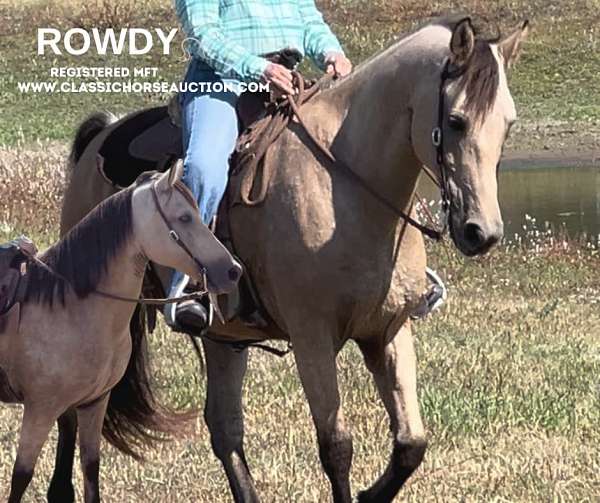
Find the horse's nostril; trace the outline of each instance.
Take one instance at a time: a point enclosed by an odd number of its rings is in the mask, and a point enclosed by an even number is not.
[[[229,270],[228,274],[229,278],[232,282],[236,282],[240,279],[242,271],[241,267],[236,265]]]
[[[464,228],[464,239],[471,247],[476,248],[483,246],[486,240],[486,237],[482,229],[478,224],[474,223],[467,223]]]

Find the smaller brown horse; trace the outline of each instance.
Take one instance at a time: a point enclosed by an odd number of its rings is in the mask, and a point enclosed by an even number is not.
[[[110,429],[115,423],[105,421],[111,390],[124,376],[130,357],[144,360],[144,352],[133,351],[129,323],[137,303],[123,301],[123,298],[137,299],[141,293],[144,274],[149,260],[180,270],[194,278],[205,279],[206,288],[212,293],[225,293],[234,288],[241,273],[241,267],[203,224],[193,198],[180,180],[182,168],[180,163],[168,173],[144,175],[137,183],[103,202],[56,244],[29,264],[25,296],[20,308],[20,322],[17,328],[0,335],[0,401],[24,403],[24,412],[17,456],[14,466],[9,503],[19,502],[32,478],[36,460],[54,422],[64,413],[75,410],[80,428],[79,439],[86,503],[99,502],[99,454],[102,429],[110,441]],[[135,364],[144,365],[139,359]]]

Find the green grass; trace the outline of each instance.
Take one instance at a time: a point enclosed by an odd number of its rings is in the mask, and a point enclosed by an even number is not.
[[[593,502],[600,492],[600,341],[598,337],[600,296],[599,251],[577,243],[536,237],[536,249],[504,245],[488,257],[471,261],[437,246],[430,248],[430,262],[448,282],[451,294],[446,306],[427,320],[415,324],[420,404],[431,445],[424,463],[397,500],[401,501],[500,501],[533,502],[546,501]],[[291,355],[282,360],[252,349],[245,390],[246,452],[263,502],[311,502],[329,500],[328,486],[319,464],[313,427]],[[104,445],[101,477],[105,501],[134,502],[229,501],[228,486],[218,461],[212,456],[207,429],[199,418],[194,435],[146,451],[148,460],[143,466]],[[65,173],[60,161],[67,154],[63,145],[32,149],[0,149],[0,241],[26,229],[43,247],[55,241],[61,191]],[[341,352],[338,364],[344,408],[354,436],[356,450],[351,480],[355,491],[370,485],[386,466],[390,442],[386,415],[356,347],[351,343]],[[203,406],[206,380],[187,340],[160,325],[150,342],[156,382],[166,400],[178,406]],[[0,411],[0,499],[5,498],[15,453],[21,410],[18,406],[1,406]],[[44,449],[27,501],[42,502],[52,469],[55,433]],[[81,500],[81,474],[77,468],[78,496]]]
[[[569,130],[586,131],[600,129],[600,102],[597,98],[597,76],[600,72],[598,20],[598,0],[571,0],[558,3],[540,0],[534,2],[469,0],[465,2],[441,1],[427,3],[415,0],[390,1],[322,0],[319,4],[353,60],[359,62],[389,43],[397,36],[413,28],[427,17],[458,10],[484,15],[506,31],[517,26],[521,19],[532,19],[534,29],[521,61],[514,71],[511,84],[521,116],[528,129],[535,128],[536,123],[552,121],[567,122]],[[55,56],[39,57],[35,55],[36,41],[35,29],[40,26],[69,27],[80,25],[88,27],[110,24],[115,26],[178,27],[171,6],[153,0],[135,3],[134,7],[107,21],[102,2],[92,2],[85,8],[64,0],[30,0],[23,4],[8,0],[0,9],[0,100],[3,110],[0,120],[0,144],[12,145],[20,141],[29,142],[36,139],[69,140],[78,124],[89,112],[103,108],[120,113],[166,101],[166,96],[71,94],[19,94],[15,82],[26,80],[45,80],[49,67],[73,65],[159,66],[161,80],[177,81],[184,72],[185,62],[181,60],[178,43],[173,45],[174,53],[169,58],[155,52],[144,58],[87,56],[77,57]]]

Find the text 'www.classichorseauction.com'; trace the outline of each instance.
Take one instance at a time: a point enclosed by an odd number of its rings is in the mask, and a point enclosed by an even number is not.
[[[132,68],[100,66],[96,67],[58,66],[49,69],[47,77],[42,80],[18,81],[17,86],[20,93],[63,93],[136,93],[169,94],[187,92],[217,93],[232,92],[239,94],[245,92],[269,92],[269,84],[260,82],[233,82],[228,80],[213,82],[189,82],[161,80],[158,67],[141,66]],[[80,28],[73,28],[63,32],[54,28],[37,28],[37,56],[44,56],[81,56],[91,51],[99,56],[116,55],[142,56],[148,54],[158,44],[162,55],[170,55],[172,43],[178,31],[177,29],[165,30],[158,28],[152,30],[140,28],[129,28],[116,31],[111,28],[102,31],[94,27],[90,31]],[[197,40],[187,37],[181,44],[181,51],[184,58],[189,59],[192,53],[192,47]]]
[[[211,82],[144,80],[140,79],[158,77],[158,69],[154,67],[119,68],[101,67],[52,67],[47,75],[53,80],[21,81],[17,82],[17,87],[20,93],[61,93],[65,94],[74,93],[142,93],[167,94],[191,92],[212,93],[233,92],[237,94],[244,92],[269,92],[269,84],[260,82],[243,82],[221,81]]]

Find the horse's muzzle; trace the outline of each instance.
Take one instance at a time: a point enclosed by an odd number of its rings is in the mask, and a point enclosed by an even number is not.
[[[492,247],[498,243],[503,236],[503,222],[487,224],[471,219],[460,226],[451,225],[451,232],[453,240],[460,251],[467,256],[471,256],[482,255],[488,252]]]
[[[209,268],[207,272],[207,288],[211,293],[218,294],[225,294],[231,292],[236,288],[237,284],[241,277],[243,271],[242,267],[238,262],[234,260],[227,265],[229,266]]]

